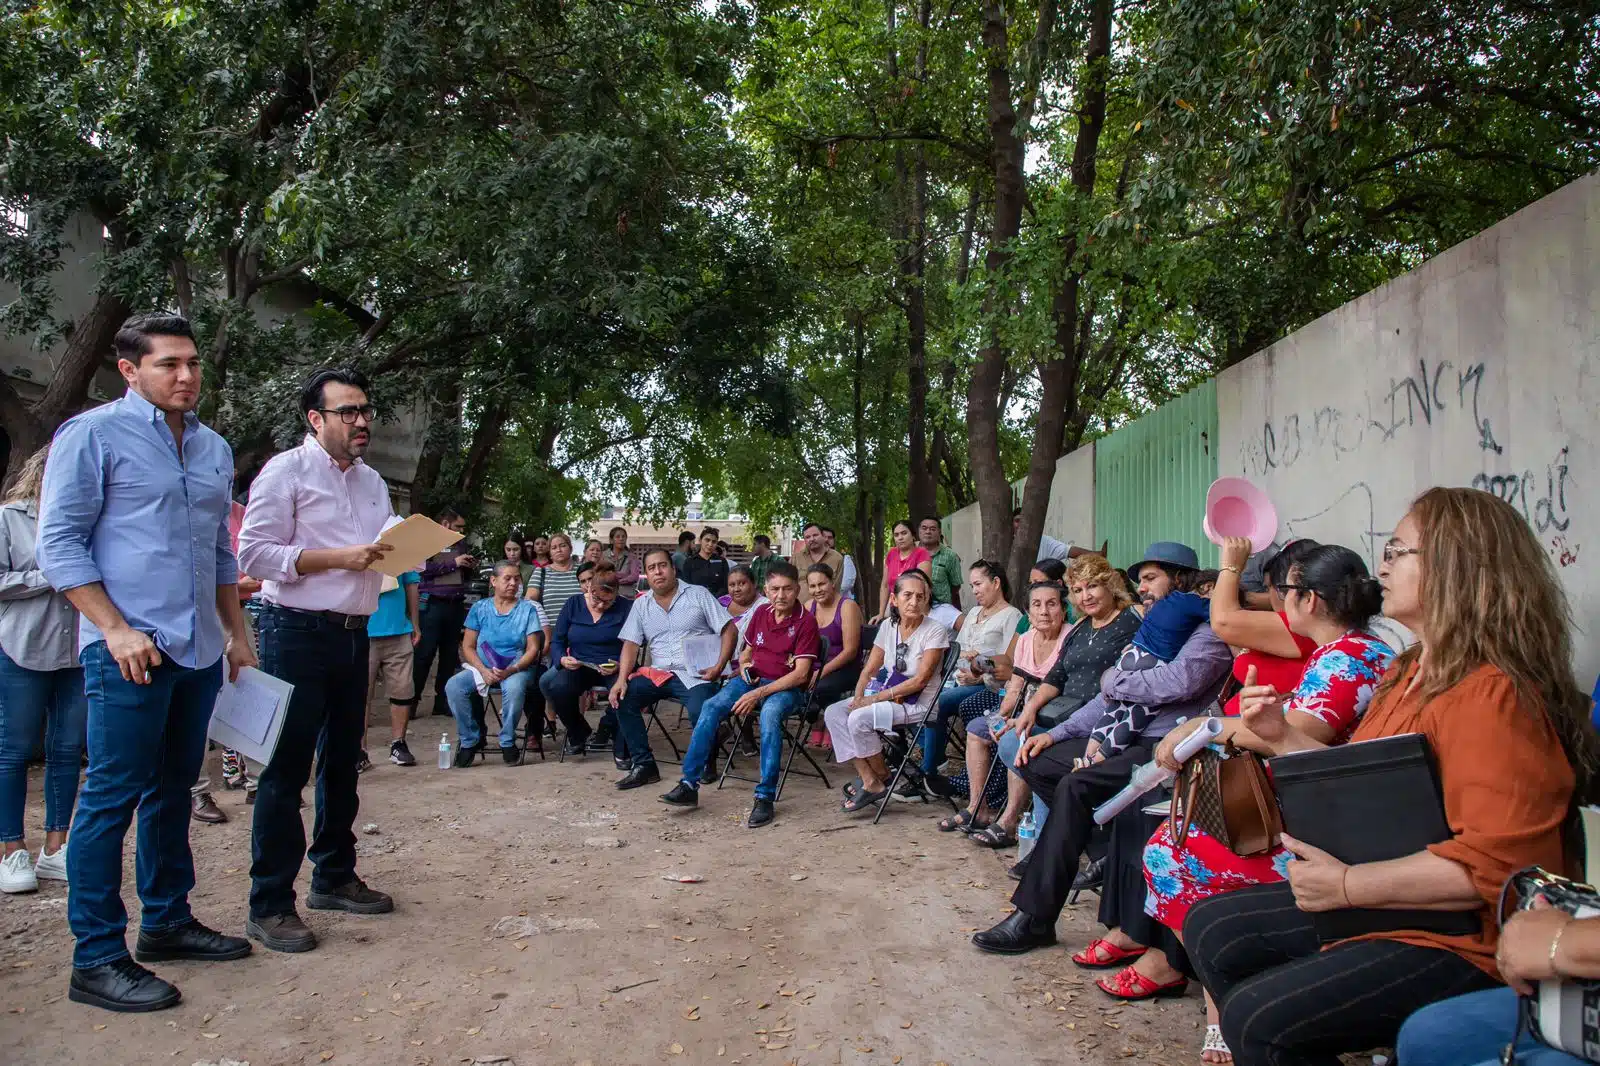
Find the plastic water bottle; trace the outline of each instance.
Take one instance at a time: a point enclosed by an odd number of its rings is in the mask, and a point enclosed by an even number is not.
[[[1007,721],[1003,716],[998,707],[986,713],[985,717],[994,740],[998,742],[1007,728]]]
[[[1037,840],[1038,829],[1031,809],[1024,812],[1017,830],[1018,848],[1018,863],[1027,860]]]
[[[446,734],[442,734],[438,749],[438,767],[442,770],[451,768],[452,762],[452,747]]]

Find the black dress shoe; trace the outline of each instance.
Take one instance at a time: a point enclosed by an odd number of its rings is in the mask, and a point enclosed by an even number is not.
[[[775,807],[773,801],[765,799],[757,798],[754,802],[747,821],[747,828],[759,828],[769,824],[775,819]]]
[[[630,758],[621,756],[614,756],[614,765],[618,770],[626,772],[633,768],[633,763]]]
[[[132,1013],[155,1011],[175,1006],[181,1001],[181,993],[175,986],[159,977],[130,958],[125,957],[110,963],[90,968],[73,968],[70,979],[68,997],[72,1001],[100,1007],[111,1011]]]
[[[615,787],[619,790],[630,790],[650,784],[659,783],[661,779],[657,765],[653,761],[635,766],[621,779],[617,782]]]
[[[358,876],[333,889],[325,891],[311,890],[307,897],[307,906],[312,909],[344,911],[359,914],[375,914],[388,913],[393,910],[393,900],[389,895],[369,888]]]
[[[247,936],[261,943],[271,950],[287,953],[298,953],[310,951],[317,946],[317,937],[294,912],[286,914],[247,919],[246,928]]]
[[[573,742],[569,740],[563,745],[562,752],[562,757],[574,757],[586,755],[589,750],[587,746],[580,742]]]
[[[586,743],[588,750],[594,752],[600,752],[611,750],[613,743],[613,736],[597,732],[590,735]]]
[[[1080,870],[1073,883],[1072,890],[1076,892],[1087,891],[1100,891],[1105,881],[1106,858],[1102,857],[1087,864]]]
[[[698,806],[698,789],[680,781],[673,789],[660,797],[661,802],[675,807],[692,808]]]
[[[248,956],[252,949],[247,939],[225,935],[210,929],[193,919],[189,924],[164,933],[154,934],[140,930],[133,955],[140,962],[153,962],[183,960],[206,961],[228,961]]]
[[[1056,943],[1055,924],[1036,919],[1024,912],[1018,910],[990,929],[973,935],[972,942],[983,951],[1001,954],[1020,954]]]
[[[508,765],[521,765],[523,761],[523,750],[514,745],[507,747],[503,746],[499,749],[504,763]]]

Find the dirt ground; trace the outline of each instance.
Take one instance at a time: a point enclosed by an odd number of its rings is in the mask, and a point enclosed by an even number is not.
[[[359,847],[362,877],[397,899],[393,915],[368,917],[301,910],[322,943],[311,954],[283,955],[261,949],[238,963],[160,965],[185,994],[178,1009],[120,1016],[66,1000],[70,960],[64,886],[49,881],[35,894],[0,898],[0,1058],[9,1066],[104,1063],[433,1065],[460,1063],[569,1064],[828,1064],[1197,1063],[1203,1013],[1197,988],[1183,1000],[1121,1006],[1103,996],[1066,957],[1091,937],[1095,899],[1088,895],[1060,921],[1062,947],[1014,959],[983,955],[966,940],[1008,912],[1009,859],[936,831],[934,808],[896,803],[877,827],[837,813],[838,792],[810,778],[791,778],[772,827],[748,831],[749,784],[703,787],[700,810],[682,813],[656,802],[676,768],[663,763],[664,785],[618,794],[609,756],[507,767],[498,760],[441,773],[433,763],[445,718],[423,717],[411,731],[418,768],[396,768],[386,761],[385,706],[369,732],[376,768],[362,777]],[[192,826],[199,881],[191,901],[198,917],[223,931],[243,934],[248,883],[250,811],[240,793],[216,792],[229,824]],[[37,771],[30,780],[28,829],[37,849],[42,813]],[[137,929],[131,833],[123,889]]]

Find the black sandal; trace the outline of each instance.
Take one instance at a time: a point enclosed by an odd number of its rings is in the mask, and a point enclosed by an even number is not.
[[[940,832],[956,832],[969,833],[987,828],[989,823],[981,822],[969,809],[963,809],[954,814],[939,821],[937,827]]]
[[[982,847],[998,850],[1014,846],[1018,843],[1015,833],[996,822],[983,829],[969,834],[969,840]]]
[[[868,791],[863,788],[855,792],[853,796],[843,804],[841,809],[843,813],[851,814],[860,812],[885,801],[889,794],[887,789],[875,791]]]

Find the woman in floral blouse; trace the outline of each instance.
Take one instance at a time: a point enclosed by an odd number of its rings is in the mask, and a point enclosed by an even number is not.
[[[1318,545],[1290,569],[1286,583],[1278,587],[1292,632],[1317,644],[1298,685],[1281,703],[1290,723],[1327,745],[1347,741],[1366,709],[1396,652],[1365,628],[1382,607],[1382,592],[1357,553],[1337,545]],[[1167,822],[1154,835],[1145,849],[1146,912],[1180,935],[1190,906],[1225,891],[1284,880],[1290,855],[1281,845],[1261,855],[1240,856],[1192,824],[1181,846],[1174,841]],[[1213,1063],[1232,1061],[1218,1029],[1216,1007],[1207,996],[1208,1030],[1202,1061]],[[1236,718],[1229,718],[1217,743],[1231,739],[1239,747],[1271,754]],[[1174,729],[1156,751],[1156,761],[1175,769],[1171,754],[1178,742],[1200,724]]]

